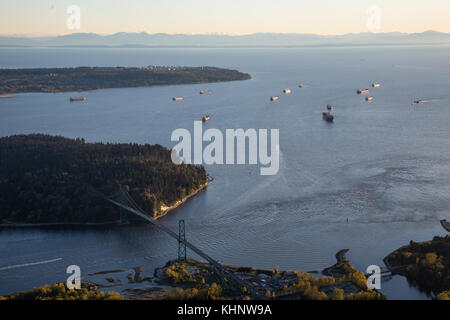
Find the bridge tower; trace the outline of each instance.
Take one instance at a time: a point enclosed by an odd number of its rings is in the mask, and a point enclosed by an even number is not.
[[[129,222],[128,216],[128,212],[122,209],[122,207],[120,207],[120,223],[123,224],[128,224]],[[125,190],[121,190],[120,195],[120,203],[123,205],[127,205],[126,200]]]
[[[179,220],[179,225],[178,244],[178,259],[181,260],[186,260],[186,246],[185,239],[186,241],[185,232],[185,221],[183,220]]]

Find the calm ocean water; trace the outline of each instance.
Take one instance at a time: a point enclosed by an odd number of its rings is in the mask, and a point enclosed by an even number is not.
[[[422,241],[446,233],[439,225],[439,219],[450,218],[450,47],[419,47],[315,48],[276,49],[96,49],[0,48],[0,68],[87,66],[206,65],[231,68],[250,73],[254,77],[250,81],[213,84],[106,90],[82,93],[88,101],[80,103],[68,103],[73,93],[15,95],[12,99],[0,99],[0,136],[22,133],[45,133],[84,138],[88,141],[158,143],[171,148],[170,134],[176,128],[193,129],[193,121],[209,113],[212,119],[205,126],[224,130],[228,128],[280,128],[280,170],[277,176],[260,176],[258,166],[207,166],[207,171],[216,178],[207,190],[161,220],[166,225],[176,231],[179,218],[186,220],[187,239],[223,263],[266,268],[317,270],[335,263],[334,253],[343,248],[351,249],[347,257],[361,270],[372,264],[383,265],[382,257],[411,240]],[[146,276],[177,254],[177,243],[150,225],[118,227],[104,230],[58,229],[0,230],[0,295],[66,279],[65,268],[71,264],[80,265],[85,280],[104,281],[104,277],[88,277],[88,273],[113,269],[127,269],[142,265]],[[422,299],[428,297],[409,285],[404,278],[397,276],[382,282],[382,290],[391,298]],[[368,102],[356,94],[356,89],[369,87],[372,82],[381,82],[382,86],[371,91],[375,101]],[[335,105],[335,124],[326,124],[320,116],[328,102]],[[15,268],[8,267],[60,258],[56,262]],[[177,95],[186,97],[182,103],[172,103],[171,98]],[[198,91],[210,88],[214,94],[199,96]],[[269,100],[270,95],[280,95],[281,100],[273,104]],[[412,105],[412,101],[419,98],[427,101],[421,105]],[[292,88],[292,95],[282,95],[283,88]],[[308,83],[308,88],[298,89],[298,83]]]

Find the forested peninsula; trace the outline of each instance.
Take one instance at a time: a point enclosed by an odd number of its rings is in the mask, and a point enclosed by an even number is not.
[[[419,243],[412,241],[406,246],[400,248],[388,255],[385,259],[385,264],[391,267],[403,267],[398,273],[404,275],[413,284],[417,286],[422,290],[435,295],[437,299],[444,300],[450,300],[450,235],[442,237],[436,236],[430,241],[423,242]]]
[[[170,150],[158,145],[87,143],[82,139],[72,139],[56,136],[34,134],[30,135],[18,135],[0,138],[0,224],[35,223],[101,223],[119,220],[119,209],[106,201],[102,195],[111,195],[125,189],[144,211],[151,216],[157,217],[165,213],[167,208],[179,204],[208,185],[208,177],[203,166],[172,164]]]
[[[120,67],[86,67],[64,68],[44,68],[22,69],[0,69],[0,94],[8,94],[34,92],[60,92],[83,91],[112,88],[147,87],[150,86],[207,83],[243,80],[251,79],[251,75],[234,70],[212,67],[169,67],[149,66],[147,67],[136,67],[132,68]]]

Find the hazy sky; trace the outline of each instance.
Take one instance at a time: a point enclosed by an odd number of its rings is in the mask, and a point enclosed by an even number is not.
[[[244,34],[260,32],[335,34],[353,33],[370,31],[377,32],[399,31],[404,32],[421,32],[427,30],[450,32],[450,0],[260,0],[0,0],[0,34],[51,35],[79,32],[91,32],[103,34],[109,34],[122,31],[126,32],[171,33],[213,33]],[[77,5],[81,10],[81,29],[71,29],[67,27],[68,14],[66,9],[71,5]],[[368,7],[378,6],[380,14],[379,25],[373,22],[375,11],[371,11],[369,25],[381,28],[368,29]]]

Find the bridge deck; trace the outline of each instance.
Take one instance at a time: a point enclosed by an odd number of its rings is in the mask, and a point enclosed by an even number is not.
[[[223,267],[223,266],[201,250],[191,243],[184,239],[179,239],[178,234],[174,232],[154,219],[139,211],[111,199],[107,198],[107,202],[108,201],[117,206],[125,210],[138,216],[156,226],[178,241],[180,241],[184,244],[190,249],[198,255],[208,261],[214,268],[223,278],[227,278],[233,280],[242,287],[245,287],[248,291],[250,293],[258,297],[259,298],[263,298],[257,291],[256,289],[236,276],[231,272]]]

